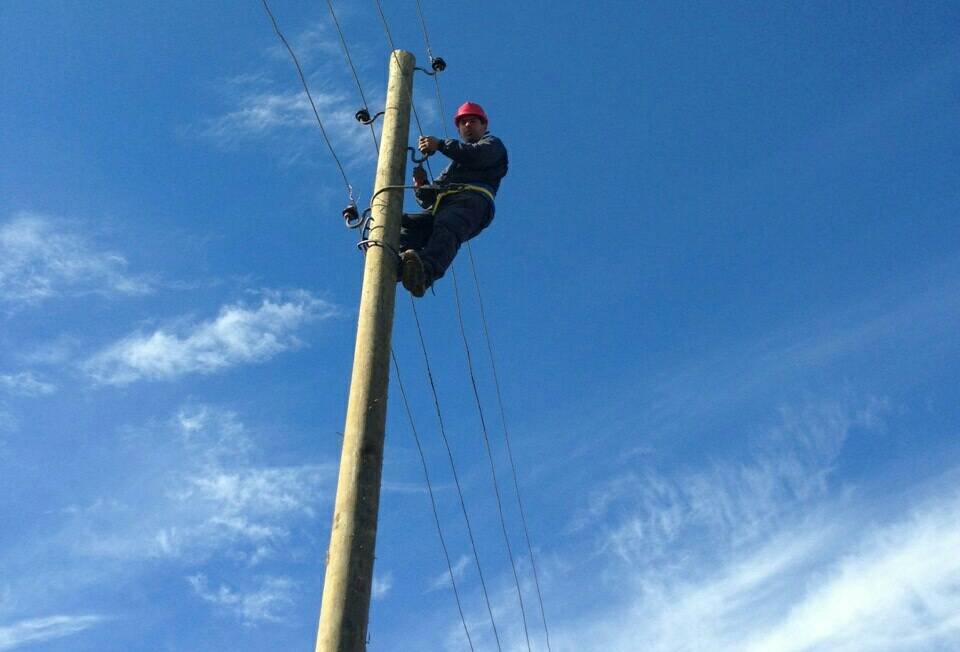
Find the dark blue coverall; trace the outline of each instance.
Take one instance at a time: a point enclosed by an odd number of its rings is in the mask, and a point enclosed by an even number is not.
[[[427,287],[443,276],[457,253],[461,244],[477,235],[490,224],[496,211],[493,199],[508,168],[508,158],[506,149],[500,140],[488,132],[475,143],[468,143],[453,139],[442,140],[437,150],[452,160],[431,187],[418,188],[415,192],[417,202],[424,208],[433,209],[422,213],[404,214],[401,223],[400,250],[415,249],[423,262]],[[466,190],[442,196],[438,206],[434,205],[438,195],[448,187],[455,188],[457,184],[467,184],[486,189],[490,195],[477,190]]]

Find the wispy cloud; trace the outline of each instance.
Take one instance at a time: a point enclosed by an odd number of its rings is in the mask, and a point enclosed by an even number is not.
[[[69,636],[83,631],[110,619],[100,615],[56,615],[19,621],[14,624],[0,627],[0,650],[11,650],[28,644],[49,641]]]
[[[960,641],[960,520],[960,497],[952,483],[941,483],[909,511],[882,521],[869,517],[853,492],[833,486],[832,473],[853,430],[863,437],[882,427],[886,409],[882,402],[870,401],[859,410],[834,403],[781,414],[781,423],[755,444],[753,454],[739,461],[718,462],[709,468],[667,477],[651,471],[629,475],[601,485],[575,520],[570,535],[589,524],[603,533],[593,543],[593,560],[601,570],[595,574],[612,597],[603,610],[591,610],[556,633],[561,649],[634,650],[640,640],[646,650],[849,651],[952,650]]]
[[[818,582],[811,584],[786,615],[756,635],[744,649],[753,652],[775,649],[787,652],[827,648],[841,651],[907,649],[955,649],[960,642],[960,533],[960,495],[952,493],[919,509],[903,521],[868,531],[853,551],[833,561]]]
[[[13,374],[0,374],[0,388],[12,394],[29,397],[34,397],[52,394],[58,388],[54,384],[40,380],[31,372],[21,372]]]
[[[393,577],[392,573],[388,572],[382,575],[376,575],[373,579],[371,593],[373,599],[378,600],[385,598],[389,593],[393,586]]]
[[[130,432],[131,442],[142,446],[151,441],[167,450],[139,473],[156,478],[156,484],[138,484],[132,494],[119,489],[114,496],[75,510],[76,522],[71,534],[72,545],[81,554],[132,561],[161,558],[198,562],[220,555],[251,567],[274,555],[279,544],[289,538],[291,524],[313,517],[322,483],[333,473],[328,465],[308,464],[279,467],[254,463],[256,445],[234,413],[205,406],[184,409],[160,432]]]
[[[192,373],[209,374],[240,364],[265,361],[284,351],[297,347],[301,344],[295,333],[307,323],[337,315],[336,307],[304,291],[287,293],[267,293],[256,307],[233,303],[223,307],[215,319],[174,329],[159,329],[149,333],[134,333],[98,352],[84,364],[84,368],[91,377],[103,384],[124,385],[140,380],[168,380]]]
[[[636,569],[621,576],[626,599],[610,609],[593,612],[573,627],[563,628],[558,636],[564,649],[633,650],[641,640],[645,649],[656,651],[699,650],[748,650],[752,652],[853,651],[953,651],[960,642],[960,555],[960,495],[950,493],[932,499],[898,521],[864,526],[863,520],[847,509],[782,524],[761,541],[718,557],[690,556],[680,551],[675,562],[659,571]]]
[[[283,622],[282,610],[294,603],[294,591],[298,585],[292,580],[285,577],[261,577],[258,586],[246,590],[238,590],[222,584],[216,589],[211,589],[206,576],[202,574],[187,577],[188,582],[197,596],[204,600],[232,613],[248,626],[266,622]]]
[[[449,570],[436,576],[429,586],[427,590],[432,591],[447,589],[451,587]],[[470,562],[470,558],[465,555],[461,555],[458,559],[452,566],[453,575],[455,580],[462,579]]]
[[[318,510],[326,512],[337,467],[332,463],[309,460],[291,464],[270,464],[259,442],[277,435],[248,428],[233,411],[196,404],[183,407],[166,421],[124,428],[108,444],[112,453],[106,466],[92,466],[88,472],[101,476],[97,493],[80,502],[38,515],[38,519],[57,526],[45,536],[31,537],[6,550],[0,562],[4,572],[0,589],[0,615],[10,617],[11,605],[30,613],[58,613],[58,606],[80,594],[102,597],[116,586],[132,582],[154,581],[157,577],[196,577],[194,591],[250,625],[275,619],[288,601],[296,598],[292,583],[285,579],[322,552],[314,549]],[[181,588],[184,595],[190,592],[185,582]]]
[[[277,42],[267,50],[267,56],[259,68],[235,75],[223,86],[228,107],[225,112],[202,122],[196,130],[203,137],[222,147],[233,147],[245,142],[272,141],[283,154],[282,160],[287,164],[310,161],[316,156],[316,143],[322,142],[316,118],[287,51]],[[363,102],[354,90],[355,81],[349,77],[338,38],[318,22],[299,34],[286,34],[303,68],[317,112],[334,149],[344,165],[368,164],[375,160],[376,152],[369,128],[358,123],[353,115]],[[365,92],[373,114],[383,102],[383,93],[366,82]]]
[[[773,521],[798,506],[825,495],[829,476],[852,429],[876,427],[886,409],[883,402],[873,399],[857,410],[840,403],[827,403],[795,410],[781,409],[779,423],[756,442],[749,456],[737,461],[720,461],[669,479],[648,468],[630,472],[606,482],[590,491],[585,505],[574,517],[568,527],[570,534],[590,526],[601,528],[604,545],[626,561],[652,560],[672,550],[677,539],[696,540],[709,531],[711,547],[721,542],[731,545],[761,536]]]
[[[114,252],[99,250],[66,222],[30,212],[19,212],[0,225],[0,300],[9,304],[31,304],[62,295],[104,294],[137,295],[152,292],[152,282],[144,276],[135,276],[127,273],[127,261],[123,256]]]

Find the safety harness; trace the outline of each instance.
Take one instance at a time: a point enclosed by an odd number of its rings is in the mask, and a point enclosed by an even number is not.
[[[439,191],[431,208],[431,213],[435,215],[443,198],[451,195],[469,191],[477,192],[483,195],[490,201],[492,209],[495,209],[495,197],[491,188],[482,185],[470,184],[451,184],[448,186],[445,185],[443,190]]]

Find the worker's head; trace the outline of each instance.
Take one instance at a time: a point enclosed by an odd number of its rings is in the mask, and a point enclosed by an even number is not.
[[[466,102],[460,106],[454,118],[461,139],[470,143],[478,141],[487,131],[488,119],[482,107],[478,104],[471,102]]]

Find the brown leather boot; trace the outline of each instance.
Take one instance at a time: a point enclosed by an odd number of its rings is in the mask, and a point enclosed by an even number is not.
[[[401,279],[404,287],[415,297],[419,298],[424,296],[426,288],[426,275],[422,261],[416,251],[412,250],[405,250],[401,257]]]

